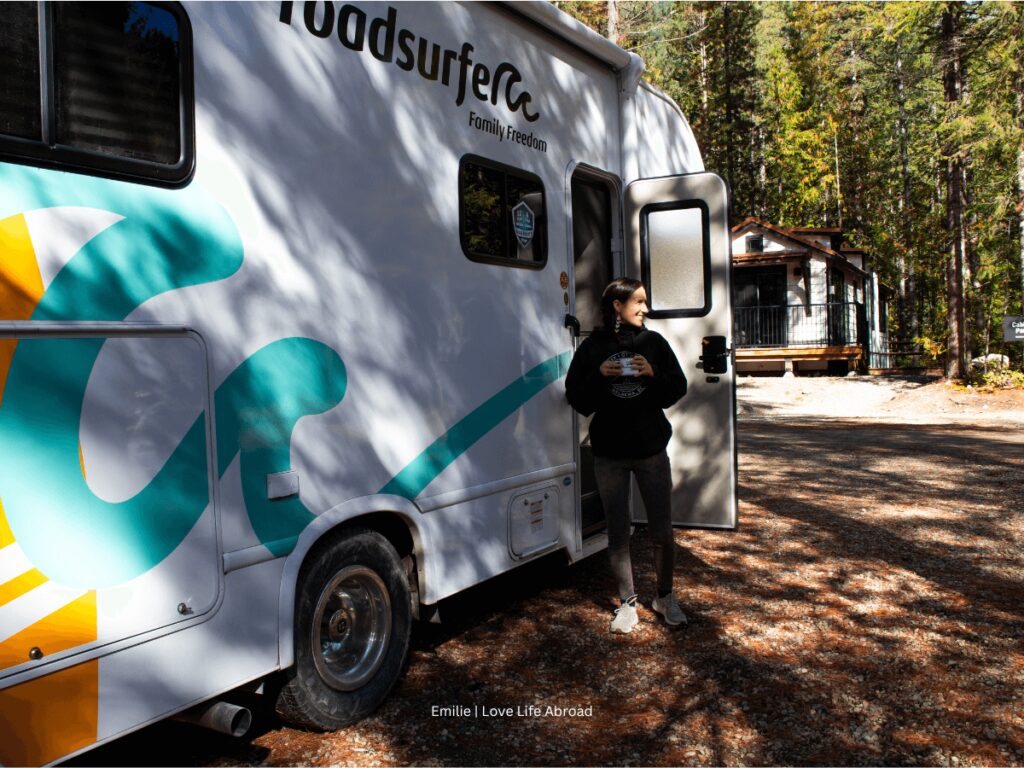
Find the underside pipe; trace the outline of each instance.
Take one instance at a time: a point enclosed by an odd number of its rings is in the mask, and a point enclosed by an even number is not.
[[[179,713],[172,718],[176,720],[204,727],[217,732],[238,738],[244,736],[248,731],[252,722],[252,714],[248,708],[221,701],[204,703]]]

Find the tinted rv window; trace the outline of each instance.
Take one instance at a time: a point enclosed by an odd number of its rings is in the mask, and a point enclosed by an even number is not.
[[[37,3],[0,3],[0,70],[5,74],[0,85],[0,154],[22,162],[172,184],[186,182],[192,170],[191,44],[187,20],[178,4],[131,2],[65,2],[44,4],[42,14]]]
[[[142,3],[90,3],[64,2],[55,4],[54,47],[57,143],[85,149],[166,164],[177,163],[181,149],[179,106],[179,25],[170,11]]]
[[[41,119],[39,65],[38,9],[36,3],[0,2],[0,73],[4,73],[0,79],[0,133],[21,138],[37,140],[41,138]]]
[[[546,221],[543,185],[538,177],[523,171],[478,158],[464,158],[460,168],[460,234],[463,250],[470,259],[512,266],[540,268],[546,262]]]

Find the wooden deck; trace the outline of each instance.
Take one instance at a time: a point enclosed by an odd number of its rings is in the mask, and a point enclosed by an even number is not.
[[[852,361],[859,360],[863,355],[863,349],[856,345],[846,345],[842,346],[806,347],[736,347],[736,362],[777,362],[811,360],[843,360]]]

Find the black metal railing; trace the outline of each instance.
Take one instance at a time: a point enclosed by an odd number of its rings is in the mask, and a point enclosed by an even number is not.
[[[851,346],[864,344],[863,305],[858,303],[837,303],[742,307],[734,310],[734,342],[737,347],[786,347]]]
[[[933,355],[917,344],[905,342],[890,342],[887,338],[883,338],[882,343],[872,347],[868,367],[880,369],[924,370],[930,367],[937,367],[941,364]]]

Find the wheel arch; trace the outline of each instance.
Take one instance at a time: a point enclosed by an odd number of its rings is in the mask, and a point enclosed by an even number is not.
[[[280,584],[279,607],[279,667],[284,670],[295,663],[294,638],[295,608],[297,587],[303,565],[319,550],[355,528],[377,531],[395,547],[400,559],[411,555],[415,561],[417,595],[425,594],[427,580],[424,559],[424,533],[418,523],[421,512],[411,501],[402,497],[390,495],[376,495],[348,501],[326,511],[309,524],[299,537],[294,548],[285,561]]]

